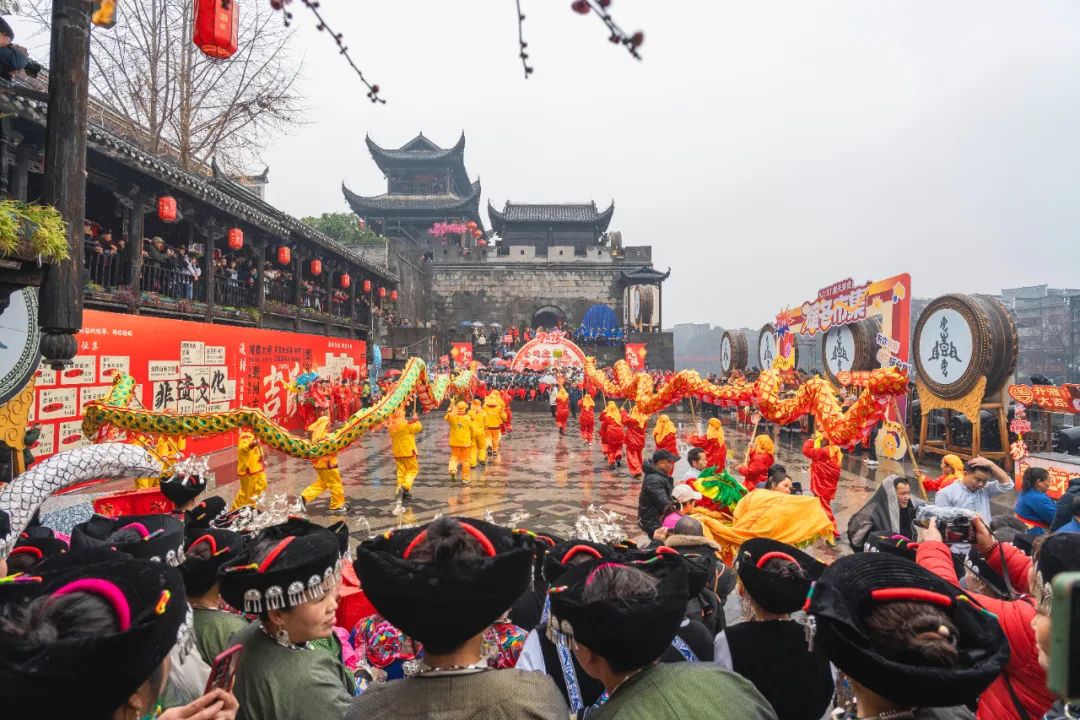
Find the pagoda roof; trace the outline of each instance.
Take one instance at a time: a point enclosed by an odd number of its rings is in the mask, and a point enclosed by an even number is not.
[[[393,169],[397,168],[421,166],[448,166],[452,168],[459,190],[467,188],[470,184],[464,162],[465,136],[463,132],[455,145],[449,148],[441,148],[421,133],[397,149],[384,148],[373,141],[369,136],[364,137],[366,144],[373,159],[384,174],[390,174]]]
[[[670,268],[665,272],[661,272],[650,266],[642,266],[635,269],[622,271],[622,280],[628,284],[637,284],[659,282],[666,280],[670,275]]]
[[[458,213],[479,219],[479,203],[481,192],[481,184],[478,180],[470,184],[470,194],[463,196],[451,193],[435,195],[384,194],[375,196],[361,196],[354,193],[342,183],[342,191],[348,204],[356,214],[363,217],[399,214],[413,212],[437,214],[441,216],[450,213]]]
[[[505,225],[520,224],[566,225],[584,225],[595,226],[600,233],[606,232],[614,211],[613,201],[605,211],[599,211],[595,202],[583,203],[539,204],[517,204],[507,201],[502,211],[498,210],[488,202],[488,214],[494,229],[499,232]]]

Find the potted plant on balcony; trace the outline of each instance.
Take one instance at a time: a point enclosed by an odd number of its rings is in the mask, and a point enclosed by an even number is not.
[[[49,264],[57,263],[69,257],[67,225],[57,210],[51,206],[45,205],[28,204],[13,200],[0,200],[0,259]]]

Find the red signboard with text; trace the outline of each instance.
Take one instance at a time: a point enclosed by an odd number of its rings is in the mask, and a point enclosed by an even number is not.
[[[625,343],[624,350],[625,360],[633,372],[643,372],[646,367],[646,345],[643,343]]]
[[[450,353],[454,360],[455,367],[467,367],[473,360],[473,344],[470,342],[454,342]]]
[[[38,459],[88,444],[81,432],[82,411],[87,403],[105,396],[116,373],[129,373],[136,381],[133,406],[171,413],[216,412],[244,406],[261,408],[267,415],[286,428],[299,430],[301,423],[294,394],[288,388],[292,380],[309,369],[329,379],[339,379],[345,368],[364,368],[367,344],[363,341],[278,331],[245,328],[87,310],[84,314],[84,327],[76,336],[79,350],[71,367],[58,373],[43,366],[38,372],[31,418],[40,423],[42,434],[32,451]],[[231,435],[189,441],[188,451],[198,453],[212,452],[234,444]]]

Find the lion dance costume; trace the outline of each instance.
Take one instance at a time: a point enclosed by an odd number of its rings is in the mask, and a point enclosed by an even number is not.
[[[765,481],[769,470],[775,461],[775,447],[771,438],[767,435],[758,435],[755,439],[746,464],[736,469],[743,477],[743,483],[747,490],[754,490],[758,484]]]
[[[247,429],[242,429],[238,437],[237,474],[240,487],[233,501],[230,509],[235,510],[244,506],[254,506],[265,490],[267,483],[263,457],[260,443],[254,434]]]
[[[404,408],[399,408],[393,415],[389,428],[392,450],[396,468],[396,485],[404,500],[409,498],[414,480],[419,474],[418,456],[415,437],[423,429],[421,423],[416,419],[412,422],[407,422]]]
[[[609,464],[610,469],[614,469],[622,460],[625,438],[625,432],[620,411],[614,402],[609,402],[601,415],[600,421],[601,425],[600,431],[601,447]]]
[[[586,392],[579,401],[579,426],[582,439],[587,446],[592,444],[595,425],[595,403],[592,397]]]
[[[727,450],[724,432],[721,422],[718,418],[710,418],[705,435],[692,435],[687,439],[690,445],[702,449],[705,453],[708,467],[715,467],[719,471],[726,469]]]
[[[831,445],[823,445],[821,435],[814,438],[807,438],[802,447],[802,452],[810,461],[810,489],[820,502],[822,507],[832,524],[835,537],[839,537],[835,519],[831,507],[831,503],[836,493],[841,473],[843,455],[839,447]]]
[[[469,407],[465,402],[461,401],[447,410],[445,419],[449,426],[449,444],[450,448],[449,473],[452,481],[456,480],[458,468],[461,467],[461,478],[463,483],[469,483],[470,475],[470,456],[475,447],[473,439],[473,426],[472,419],[469,415]]]
[[[662,414],[658,418],[652,434],[657,451],[661,449],[666,450],[674,455],[678,456],[676,427],[668,415]]]
[[[317,480],[301,492],[301,497],[306,505],[320,496],[328,490],[330,494],[329,512],[338,512],[345,509],[345,500],[342,481],[336,454],[329,454],[311,461],[316,471]],[[307,427],[307,431],[311,434],[311,442],[318,442],[327,437],[331,437],[335,434],[326,432],[331,419],[325,415],[320,417]]]

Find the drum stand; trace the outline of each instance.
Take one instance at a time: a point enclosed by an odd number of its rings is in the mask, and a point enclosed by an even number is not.
[[[965,460],[978,456],[1000,461],[1005,470],[1011,474],[1013,470],[1013,462],[1009,449],[1007,410],[1004,391],[996,397],[985,397],[986,379],[982,376],[973,389],[967,395],[953,399],[938,398],[920,379],[915,380],[921,408],[921,419],[918,456],[921,460],[926,452],[938,455],[954,454]],[[982,451],[981,410],[996,411],[1002,451]],[[972,425],[972,441],[970,447],[953,444],[951,421],[953,412],[959,412],[968,418]],[[945,410],[945,435],[943,440],[928,440],[929,415],[931,410]]]

